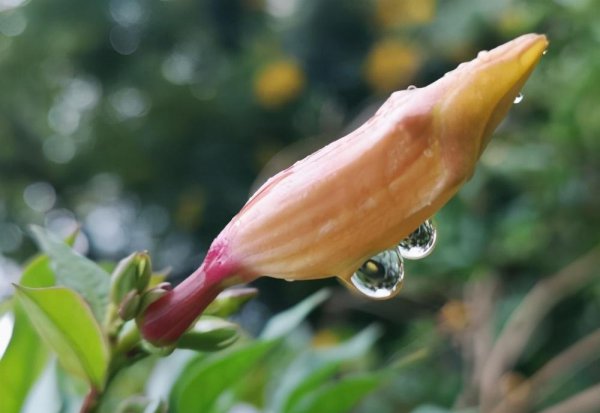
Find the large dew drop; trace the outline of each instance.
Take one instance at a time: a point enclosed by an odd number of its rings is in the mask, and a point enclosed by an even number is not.
[[[420,259],[425,257],[431,253],[435,245],[437,237],[437,233],[436,229],[433,225],[431,220],[427,220],[414,231],[406,238],[399,243],[399,251],[403,258],[414,260]]]
[[[382,252],[368,259],[352,276],[350,280],[353,286],[361,293],[369,298],[380,299],[385,299],[393,297],[400,291],[404,275],[404,267],[402,257],[397,249],[390,249]]]

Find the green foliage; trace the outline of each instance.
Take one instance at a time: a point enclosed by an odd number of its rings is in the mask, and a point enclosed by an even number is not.
[[[103,388],[109,360],[109,350],[104,337],[87,304],[72,290],[62,287],[53,287],[36,289],[16,286],[16,296],[28,315],[31,322],[39,334],[54,351],[65,369],[72,374],[88,380],[97,390]]]
[[[319,388],[299,401],[289,412],[292,413],[308,413],[318,411],[324,411],[334,413],[341,413],[348,412],[359,401],[367,394],[375,389],[381,382],[383,378],[382,375],[369,374],[367,375],[355,376],[343,378],[336,382]]]
[[[14,326],[9,344],[0,361],[0,380],[3,384],[0,388],[0,411],[7,413],[18,413],[29,391],[43,368],[47,359],[47,350],[42,345],[37,335],[32,328],[25,313],[20,306],[15,306],[13,313],[14,319]]]
[[[350,363],[366,356],[380,335],[379,328],[371,326],[342,344],[322,350],[307,350],[301,353],[290,362],[288,366],[273,383],[272,393],[268,399],[269,403],[269,410],[275,412],[290,412],[301,403],[310,403],[304,399],[312,399],[316,391],[342,370],[342,365]]]
[[[33,226],[32,230],[40,247],[51,259],[52,266],[56,277],[56,284],[71,288],[78,292],[89,304],[95,317],[99,321],[103,321],[104,313],[108,302],[109,284],[110,280],[109,275],[100,267],[91,261],[77,253],[64,242],[42,228]]]
[[[181,413],[204,411],[208,412],[212,410],[219,396],[237,382],[247,377],[248,371],[275,345],[275,341],[258,341],[236,349],[224,355],[218,355],[212,358],[200,358],[190,364],[180,377],[173,389],[171,397],[171,405],[174,411]]]
[[[297,305],[292,309],[282,313],[270,319],[268,323],[263,330],[260,337],[267,340],[281,337],[290,332],[301,323],[312,310],[328,298],[329,294],[328,290],[320,290]]]
[[[18,413],[30,389],[41,372],[47,359],[47,349],[43,346],[33,328],[22,306],[18,302],[13,304],[14,328],[4,355],[0,359],[0,382],[5,383],[0,388],[0,411],[7,413]],[[48,256],[38,256],[24,269],[20,282],[23,286],[32,287],[45,287],[54,284],[54,274],[50,268]]]

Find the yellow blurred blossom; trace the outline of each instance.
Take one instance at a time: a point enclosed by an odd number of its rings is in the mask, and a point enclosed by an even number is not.
[[[367,57],[365,71],[366,79],[369,85],[376,91],[380,93],[385,93],[406,85],[413,78],[421,63],[421,58],[417,50],[405,43],[390,39],[386,39],[375,44]]]
[[[297,63],[292,60],[282,60],[271,63],[259,71],[254,80],[254,92],[257,100],[263,107],[270,108],[278,108],[288,103],[298,96],[303,89],[305,81],[303,72]]]
[[[436,4],[436,0],[377,0],[376,5],[376,19],[379,25],[385,28],[390,28],[402,25],[413,24],[421,24],[429,22],[433,19],[435,12]]]
[[[326,329],[318,331],[313,337],[312,340],[312,346],[316,348],[323,348],[332,347],[340,343],[340,337],[335,333],[331,330]]]

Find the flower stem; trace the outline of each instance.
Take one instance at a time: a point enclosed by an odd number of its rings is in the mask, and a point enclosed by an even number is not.
[[[193,323],[202,312],[215,298],[221,291],[231,285],[241,281],[237,275],[236,266],[227,258],[223,248],[217,246],[210,250],[202,265],[184,281],[148,307],[141,318],[140,329],[144,338],[154,344],[159,345],[167,345],[175,343],[179,338]]]
[[[99,399],[100,393],[95,387],[91,387],[88,393],[85,398],[82,406],[79,413],[92,413],[96,412],[99,404]]]

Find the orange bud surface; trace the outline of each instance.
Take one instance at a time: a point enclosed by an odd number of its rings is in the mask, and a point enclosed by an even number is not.
[[[352,274],[370,257],[397,244],[443,206],[473,174],[476,163],[495,129],[507,113],[549,43],[543,35],[527,34],[488,52],[480,52],[477,58],[460,66],[429,86],[394,92],[373,117],[358,129],[274,176],[262,186],[213,242],[202,265],[176,288],[152,304],[138,320],[145,338],[154,343],[174,343],[221,290],[232,284],[253,279],[263,275],[288,279],[313,279],[336,276],[349,285]]]
[[[495,128],[505,116],[548,44],[544,35],[527,34],[488,52],[481,52],[473,61],[463,64],[434,83],[424,88],[412,88],[394,93],[370,120],[353,132],[327,146],[276,175],[261,187],[214,242],[225,248],[242,274],[253,276],[264,275],[289,279],[312,279],[335,276],[347,280],[361,264],[371,256],[395,245],[443,206],[472,175],[477,161]]]

